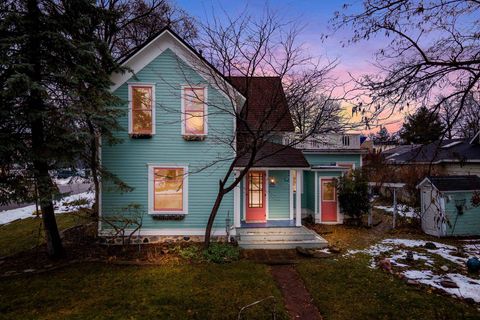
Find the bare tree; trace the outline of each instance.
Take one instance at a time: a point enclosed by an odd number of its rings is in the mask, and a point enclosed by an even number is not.
[[[197,31],[193,18],[184,11],[176,6],[169,0],[135,0],[131,1],[119,0],[98,0],[97,5],[105,10],[105,14],[103,24],[98,30],[99,37],[105,41],[110,51],[117,61],[121,61],[137,50],[142,45],[164,28],[168,26],[174,30],[186,40],[189,41],[196,37]]]
[[[376,55],[376,66],[380,73],[373,75],[367,75],[355,80],[356,86],[354,96],[362,98],[358,106],[360,110],[365,113],[364,120],[368,125],[374,117],[380,120],[411,106],[422,105],[429,106],[436,114],[442,107],[449,108],[456,100],[459,106],[455,114],[449,116],[451,125],[457,121],[470,95],[478,95],[480,87],[480,37],[480,2],[476,0],[446,0],[424,1],[402,0],[364,0],[361,12],[351,13],[349,4],[344,6],[344,11],[336,14],[332,22],[334,30],[345,28],[353,29],[353,35],[346,44],[382,37],[388,42]],[[443,96],[440,100],[435,99],[441,92]],[[449,127],[443,130],[448,133]]]
[[[199,39],[200,47],[206,59],[201,63],[190,63],[203,78],[207,79],[228,98],[228,104],[217,104],[213,101],[203,101],[208,107],[208,116],[218,113],[230,114],[236,121],[236,133],[224,132],[209,133],[208,139],[215,139],[217,143],[225,144],[231,149],[231,154],[221,155],[214,161],[197,170],[200,171],[219,163],[224,163],[225,173],[218,182],[218,192],[207,223],[205,235],[205,245],[209,246],[212,228],[223,198],[239,184],[251,168],[271,157],[278,156],[315,134],[341,130],[340,126],[345,124],[339,122],[339,108],[333,95],[332,83],[327,83],[328,73],[336,66],[333,62],[320,63],[319,59],[309,56],[297,42],[297,36],[301,29],[267,9],[261,18],[253,18],[245,12],[235,18],[229,17],[227,13],[223,13],[226,23],[221,23],[215,17],[205,25]],[[304,112],[314,116],[305,123],[307,115],[299,117],[297,124],[298,134],[295,138],[281,144],[272,142],[284,139],[284,131],[295,131],[290,113]],[[193,85],[190,78],[185,75],[185,81]],[[194,93],[192,99],[204,99]],[[183,117],[195,116],[186,112]]]

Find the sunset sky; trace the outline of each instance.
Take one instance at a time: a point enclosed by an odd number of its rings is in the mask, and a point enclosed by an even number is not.
[[[335,76],[342,80],[349,80],[349,73],[356,76],[368,73],[375,73],[376,69],[370,64],[374,59],[374,53],[385,44],[385,39],[379,38],[346,47],[342,46],[341,41],[346,40],[352,35],[348,29],[333,35],[329,29],[329,21],[334,15],[335,11],[341,11],[345,2],[352,4],[351,10],[357,11],[361,9],[361,1],[349,0],[321,0],[316,1],[298,0],[278,0],[269,2],[269,7],[275,10],[282,17],[295,20],[305,25],[299,40],[309,51],[311,55],[325,57],[329,59],[339,59],[339,66],[334,70]],[[257,12],[261,14],[265,6],[265,1],[261,0],[255,1],[209,0],[177,0],[176,4],[180,7],[199,20],[204,22],[214,11],[219,14],[224,10],[232,16],[236,16],[246,10],[253,15]],[[397,131],[400,127],[405,114],[399,113],[382,122],[390,132]],[[320,37],[323,32],[329,34],[328,40],[322,41]],[[379,128],[372,128],[375,133]]]

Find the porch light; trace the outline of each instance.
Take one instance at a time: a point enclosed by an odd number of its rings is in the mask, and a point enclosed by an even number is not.
[[[270,175],[269,180],[270,185],[274,185],[273,186],[277,184],[277,182],[276,177],[272,176],[271,177]]]

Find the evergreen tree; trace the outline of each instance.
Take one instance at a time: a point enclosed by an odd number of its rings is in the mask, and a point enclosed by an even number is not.
[[[48,254],[52,257],[61,257],[64,252],[56,223],[52,198],[57,191],[49,173],[53,169],[76,163],[91,141],[100,131],[108,136],[111,129],[116,128],[114,105],[116,100],[109,91],[109,74],[116,66],[109,52],[93,31],[97,28],[105,12],[97,7],[94,1],[85,0],[67,1],[41,0],[17,0],[0,3],[0,119],[0,167],[0,199],[2,203],[26,201],[38,196],[46,237]]]
[[[400,138],[407,144],[427,144],[437,140],[441,137],[444,131],[444,127],[437,112],[432,112],[424,106],[421,106],[414,114],[407,117],[400,132]]]

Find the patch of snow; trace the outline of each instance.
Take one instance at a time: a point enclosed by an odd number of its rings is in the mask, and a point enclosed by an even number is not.
[[[61,213],[72,212],[77,210],[81,208],[90,207],[92,206],[95,197],[93,192],[85,192],[79,194],[68,196],[58,201],[54,201],[55,213]],[[31,205],[29,206],[23,207],[0,212],[0,225],[9,223],[15,220],[28,218],[35,217],[34,213],[36,209],[36,205]],[[70,206],[67,204],[75,200],[86,199],[88,204],[77,206]]]
[[[453,246],[437,242],[431,242],[436,245],[436,249],[427,249],[423,246],[429,241],[406,239],[386,239],[370,247],[362,250],[350,250],[343,256],[348,256],[361,253],[371,256],[369,268],[377,268],[376,258],[380,256],[384,256],[390,260],[392,266],[402,268],[401,273],[408,279],[415,280],[423,284],[442,290],[447,293],[454,296],[464,298],[470,298],[479,303],[480,303],[480,280],[474,279],[460,273],[436,274],[431,270],[427,269],[435,267],[434,255],[439,256],[464,268],[468,258],[456,256],[457,248]],[[479,256],[480,243],[467,242],[463,247],[464,252],[469,256]],[[425,265],[421,266],[415,264],[415,269],[411,269],[413,266],[408,265],[405,261],[408,250],[412,252],[414,261],[423,261]],[[457,284],[458,288],[446,288],[441,285],[442,280],[449,279]],[[415,251],[416,248],[422,248],[422,252]],[[418,268],[425,268],[426,270],[415,270]]]
[[[461,298],[472,298],[476,303],[480,302],[480,281],[460,274],[453,273],[449,273],[445,275],[435,275],[431,270],[408,270],[402,273],[406,278],[418,281],[418,282],[441,290],[451,295]],[[441,285],[441,281],[447,279],[455,282],[458,288],[446,288]]]
[[[90,181],[92,180],[77,176],[72,176],[74,177],[64,178],[54,178],[53,181],[58,185],[77,184],[88,184],[92,182]]]
[[[397,214],[400,216],[411,218],[416,218],[419,216],[418,215],[415,211],[415,209],[403,204],[398,204],[397,207]],[[383,210],[389,213],[393,213],[395,207],[391,206],[374,206],[374,208],[378,209]]]

